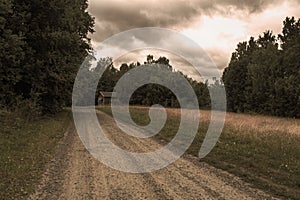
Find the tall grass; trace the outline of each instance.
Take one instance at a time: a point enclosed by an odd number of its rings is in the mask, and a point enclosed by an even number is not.
[[[221,135],[213,151],[206,157],[200,161],[206,162],[218,168],[223,169],[240,177],[244,180],[253,184],[253,186],[264,190],[280,197],[295,199],[300,199],[300,119],[280,118],[267,116],[227,113],[226,116],[225,126]],[[168,117],[167,122],[162,130],[153,138],[166,143],[172,139],[176,133],[180,122],[180,109],[167,109]],[[201,120],[198,132],[194,141],[187,153],[197,156],[201,145],[206,133],[210,120],[210,111],[200,111],[200,118]],[[130,111],[133,120],[142,125],[149,123],[148,108],[138,107],[131,107]],[[99,108],[109,114],[111,113],[109,107]]]

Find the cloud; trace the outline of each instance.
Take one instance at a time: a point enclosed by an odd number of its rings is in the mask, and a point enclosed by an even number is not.
[[[114,60],[114,64],[117,68],[121,66],[122,63],[134,63],[138,62],[142,64],[146,61],[146,57],[150,54],[154,56],[154,59],[157,59],[162,56],[166,57],[170,60],[170,64],[172,65],[175,70],[180,71],[187,75],[195,80],[202,81],[210,77],[212,77],[216,75],[214,73],[210,73],[211,71],[208,67],[204,68],[200,69],[206,74],[206,76],[202,76],[195,68],[193,65],[179,55],[177,55],[171,52],[161,50],[153,49],[148,49],[146,50],[137,50],[129,53],[118,58]],[[204,60],[203,65],[208,66],[208,63]]]
[[[149,27],[156,27],[169,28],[180,32],[189,37],[201,45],[210,56],[220,70],[226,67],[230,59],[231,54],[235,49],[238,42],[247,40],[252,36],[256,37],[264,31],[268,29],[274,30],[275,35],[279,33],[282,27],[282,22],[286,16],[291,16],[300,17],[300,1],[296,0],[163,0],[132,0],[128,1],[120,0],[89,0],[89,12],[95,17],[96,21],[95,28],[96,32],[92,36],[92,42],[95,47],[105,39],[117,33],[134,28]],[[144,35],[135,35],[129,40],[114,44],[120,48],[140,43],[143,44],[163,44],[164,47],[175,46],[189,53],[190,58],[196,59],[198,55],[191,46],[179,46],[173,42],[168,42],[173,40],[167,40],[165,34],[158,37],[150,37],[148,33],[146,39]],[[176,57],[169,55],[170,60],[179,65],[185,63],[180,61]],[[142,60],[137,57],[132,61]],[[139,53],[134,56],[141,56]],[[194,74],[190,70],[189,74]]]
[[[133,0],[134,1],[100,0],[90,0],[89,11],[96,19],[96,33],[93,39],[97,41],[100,41],[112,35],[112,34],[134,28],[145,27],[165,27],[184,26],[184,24],[190,23],[192,19],[196,17],[198,13],[198,11],[182,1],[176,2],[167,2],[162,4],[157,1],[148,1],[150,2]]]
[[[166,0],[162,1],[158,0],[150,0],[146,1],[140,0],[132,0],[128,1],[116,0],[89,0],[89,11],[96,19],[96,32],[94,35],[93,39],[97,41],[101,41],[113,34],[133,28],[142,27],[152,27],[150,26],[170,28],[181,30],[184,28],[192,26],[202,15],[212,15],[216,14],[229,15],[242,15],[246,16],[254,13],[261,12],[269,6],[283,2],[280,0],[175,0]]]

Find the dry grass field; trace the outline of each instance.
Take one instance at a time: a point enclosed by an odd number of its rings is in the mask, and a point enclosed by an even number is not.
[[[290,135],[300,135],[300,119],[282,118],[269,116],[255,115],[244,114],[230,113],[226,113],[225,125],[228,129],[230,127],[242,133],[247,133],[248,131],[252,132],[261,133],[265,133],[267,134],[273,132],[279,132]],[[201,122],[205,123],[209,123],[211,119],[211,111],[207,110],[200,110],[200,118]],[[167,108],[167,111],[170,116],[180,116],[180,109],[173,109]],[[149,108],[137,107],[140,109],[147,109]]]
[[[231,113],[227,113],[223,131],[215,147],[211,153],[199,162],[205,162],[216,167],[227,171],[242,178],[244,180],[252,184],[256,187],[283,198],[296,199],[300,199],[300,119],[282,118],[268,116],[254,115]],[[161,142],[166,143],[172,139],[176,133],[180,122],[180,109],[171,109],[167,109],[168,116],[167,121],[164,127],[154,138]],[[198,132],[194,141],[187,153],[197,156],[210,121],[210,111],[200,111],[200,124]],[[131,107],[130,112],[133,119],[137,124],[144,125],[149,124],[148,107]],[[102,107],[99,109],[111,115],[110,107]]]

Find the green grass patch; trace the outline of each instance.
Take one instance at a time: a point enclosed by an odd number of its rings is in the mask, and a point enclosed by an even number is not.
[[[250,130],[246,133],[240,133],[232,128],[225,128],[216,146],[210,154],[202,160],[219,168],[224,169],[232,173],[241,177],[246,181],[252,183],[254,186],[282,197],[294,199],[300,199],[300,137],[296,136],[286,135],[281,132],[277,132],[256,134]]]
[[[11,113],[3,111],[0,111],[0,123],[1,127],[0,138],[0,175],[1,179],[0,186],[0,195],[1,199],[26,199],[29,194],[33,192],[35,186],[45,169],[45,165],[52,157],[55,151],[55,148],[60,140],[62,139],[66,130],[69,125],[71,117],[71,111],[64,111],[55,116],[45,117],[35,121],[28,121],[17,117]]]
[[[289,134],[281,130],[274,131],[264,130],[260,131],[256,128],[249,128],[241,130],[239,124],[226,124],[217,144],[213,150],[208,156],[201,160],[208,163],[213,166],[227,171],[242,178],[243,180],[252,184],[258,188],[283,198],[296,199],[300,199],[300,136]],[[168,114],[168,118],[164,128],[155,137],[155,139],[164,140],[167,142],[171,140],[177,132],[180,120],[180,115]],[[200,122],[199,130],[194,141],[187,152],[197,156],[208,127],[209,121]],[[145,125],[149,122],[148,109],[135,108],[131,108],[130,111],[132,119],[139,124]],[[104,107],[99,109],[111,115],[110,107]],[[249,121],[253,120],[256,116],[249,116]],[[281,120],[287,120],[283,118]],[[278,125],[274,123],[274,126]]]

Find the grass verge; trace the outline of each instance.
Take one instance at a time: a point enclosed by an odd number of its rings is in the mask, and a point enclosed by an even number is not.
[[[0,138],[0,175],[1,179],[0,186],[0,195],[1,199],[26,199],[30,193],[32,193],[35,185],[44,171],[45,165],[52,157],[56,146],[63,136],[69,125],[71,117],[70,111],[64,111],[55,116],[49,117],[44,117],[38,120],[30,122],[20,118],[15,117],[15,115],[4,111],[0,111],[0,123],[1,127]]]
[[[300,199],[300,137],[299,133],[300,119],[275,118],[273,117],[250,115],[227,113],[225,127],[217,144],[213,150],[208,156],[201,160],[208,163],[213,166],[227,171],[242,178],[243,180],[252,184],[256,187],[279,197],[290,199]],[[177,132],[180,119],[180,110],[176,109],[167,109],[168,119],[163,129],[154,138],[167,142],[171,140]],[[209,124],[210,115],[209,111],[203,111],[201,117],[200,127],[195,139],[187,153],[197,156]],[[138,108],[130,107],[131,116],[136,123],[142,125],[149,123],[148,108]],[[101,110],[111,115],[111,111],[109,107],[102,107]]]

